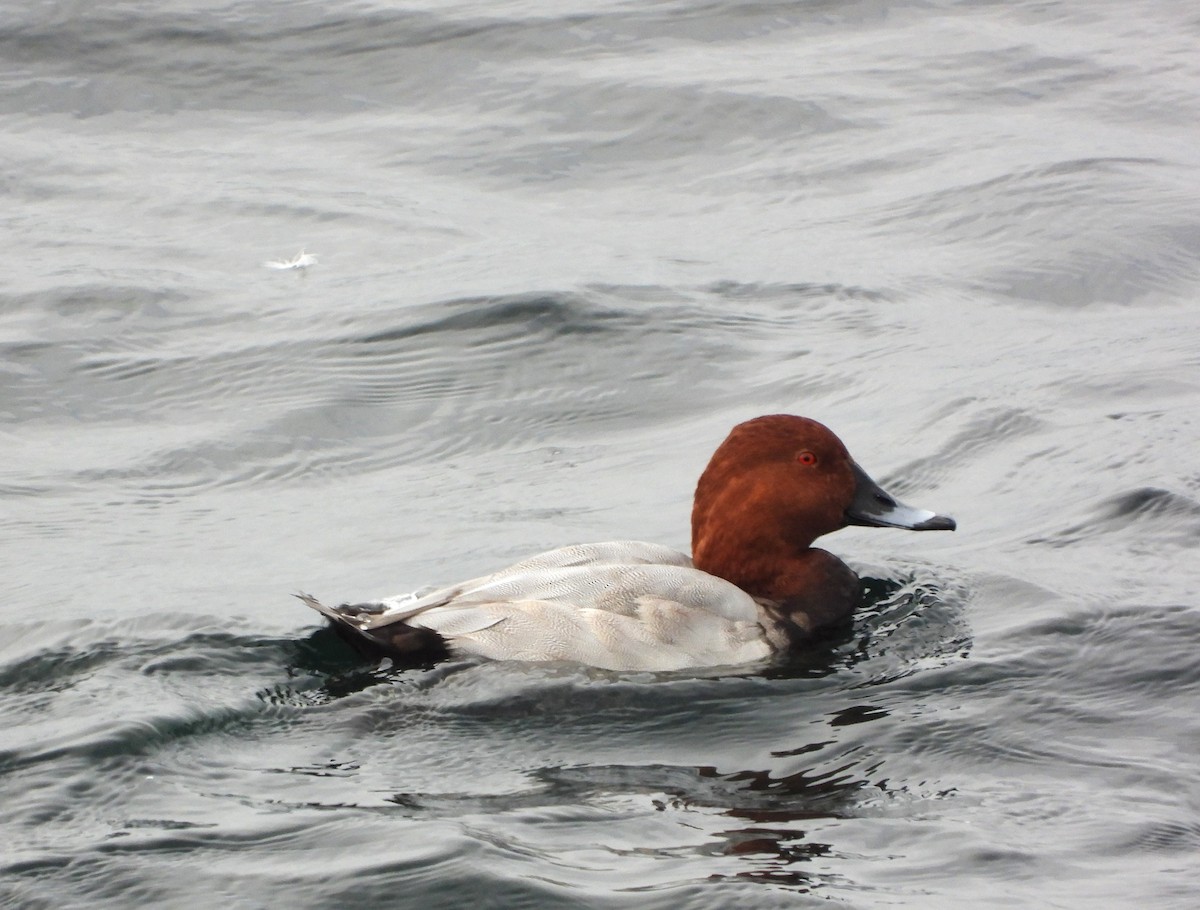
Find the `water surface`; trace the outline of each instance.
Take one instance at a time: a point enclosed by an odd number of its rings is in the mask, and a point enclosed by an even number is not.
[[[41,3],[0,16],[5,277],[0,286],[0,723],[3,903],[19,907],[665,907],[1191,907],[1200,881],[1200,672],[1196,556],[1200,535],[1200,179],[1200,19],[1189,2],[851,3],[217,2],[199,4]],[[956,516],[953,536],[850,529],[824,541],[871,579],[872,601],[845,639],[793,661],[690,674],[614,674],[574,667],[459,663],[404,669],[358,662],[289,593],[353,600],[469,577],[554,545],[619,537],[687,546],[691,488],[713,448],[736,421],[783,410],[829,423],[871,473],[903,499]],[[262,268],[304,249],[320,261],[302,272]]]

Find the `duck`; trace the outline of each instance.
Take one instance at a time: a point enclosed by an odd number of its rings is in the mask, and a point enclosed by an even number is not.
[[[954,518],[905,505],[887,493],[852,459],[844,443],[822,423],[802,416],[774,413],[737,424],[717,448],[697,482],[691,514],[691,556],[665,545],[632,540],[571,545],[545,552],[488,575],[447,586],[373,601],[329,606],[306,594],[295,595],[327,619],[337,634],[369,658],[388,658],[408,666],[452,657],[532,662],[568,662],[611,671],[668,671],[741,665],[810,647],[846,624],[862,600],[862,584],[852,569],[836,555],[812,545],[816,539],[850,525],[918,531],[956,530]]]

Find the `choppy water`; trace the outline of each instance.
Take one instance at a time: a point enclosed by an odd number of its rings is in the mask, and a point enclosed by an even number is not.
[[[1200,884],[1200,614],[1196,570],[1200,528],[1200,17],[1193,2],[550,2],[35,3],[1,7],[0,566],[0,904],[24,908],[159,907],[1192,907]],[[807,414],[834,426],[869,471],[905,499],[958,517],[955,536],[850,529],[825,541],[876,582],[851,638],[793,665],[657,676],[500,664],[396,671],[357,663],[289,593],[356,599],[467,577],[556,544],[626,536],[686,546],[691,485],[732,423],[774,410]],[[304,273],[262,268],[304,248],[320,259]]]

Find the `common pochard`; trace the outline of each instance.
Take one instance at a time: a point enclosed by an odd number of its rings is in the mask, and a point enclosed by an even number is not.
[[[570,661],[612,670],[660,671],[740,664],[811,643],[849,618],[861,600],[861,585],[853,570],[831,553],[811,546],[816,538],[849,525],[928,530],[955,530],[954,519],[906,506],[887,494],[852,460],[839,437],[814,419],[772,414],[738,424],[719,446],[698,481],[692,513],[692,556],[651,542],[620,541],[570,546],[546,552],[490,575],[431,591],[363,603],[326,606],[307,594],[299,597],[330,620],[338,634],[369,656],[389,656],[409,662],[455,655],[523,661]]]

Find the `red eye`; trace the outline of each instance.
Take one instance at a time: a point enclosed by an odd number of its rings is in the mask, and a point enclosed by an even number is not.
[[[814,453],[806,450],[799,453],[796,457],[797,462],[806,466],[812,466],[816,465],[818,460]]]

